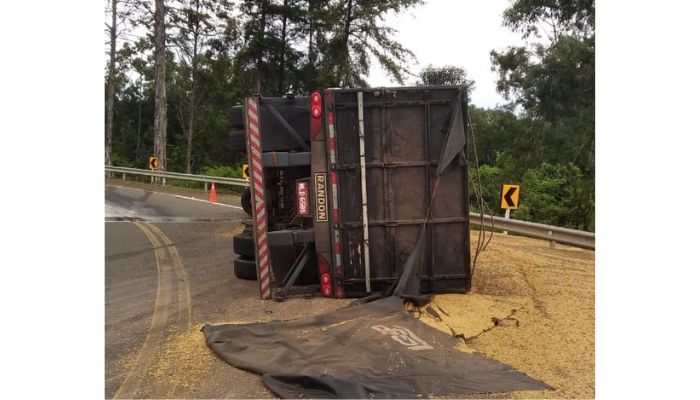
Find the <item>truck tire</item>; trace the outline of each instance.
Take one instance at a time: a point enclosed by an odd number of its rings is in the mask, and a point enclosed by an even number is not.
[[[249,187],[246,187],[243,191],[240,198],[241,198],[241,206],[246,213],[250,216],[252,216],[251,192]]]
[[[234,236],[233,239],[233,251],[237,254],[245,257],[254,259],[255,255],[255,247],[252,235],[252,233],[243,231],[244,232]]]
[[[257,280],[257,271],[254,259],[246,258],[238,255],[234,257],[234,272],[235,276],[241,279],[250,280]]]

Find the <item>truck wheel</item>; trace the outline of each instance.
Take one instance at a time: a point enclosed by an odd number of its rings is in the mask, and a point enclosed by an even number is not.
[[[246,213],[250,216],[252,216],[251,192],[249,187],[248,187],[243,190],[243,191],[240,198],[241,198],[241,206]]]
[[[234,272],[235,276],[241,279],[250,280],[257,280],[257,273],[255,261],[238,255],[234,257]]]
[[[255,258],[255,248],[253,238],[251,233],[248,233],[244,232],[233,237],[233,249],[234,253],[235,253],[248,258]]]

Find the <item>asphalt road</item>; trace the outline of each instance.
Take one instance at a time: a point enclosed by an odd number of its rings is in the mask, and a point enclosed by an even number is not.
[[[342,307],[347,302],[316,297],[309,299],[289,299],[282,303],[258,300],[257,282],[237,279],[233,273],[232,236],[243,229],[242,222],[246,216],[240,208],[230,205],[218,205],[171,194],[160,194],[141,189],[107,186],[105,192],[105,398],[265,398],[274,397],[262,384],[259,376],[233,368],[216,357],[208,349],[200,329],[203,324],[236,323],[288,319],[330,311]]]

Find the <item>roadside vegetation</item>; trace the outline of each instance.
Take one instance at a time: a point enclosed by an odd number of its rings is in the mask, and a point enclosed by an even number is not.
[[[106,96],[105,164],[146,169],[149,155],[159,154],[161,167],[173,171],[239,178],[244,155],[230,151],[227,144],[229,132],[228,109],[250,95],[280,96],[289,93],[304,95],[316,88],[343,86],[366,86],[370,63],[379,63],[399,85],[467,84],[472,89],[480,83],[470,80],[463,66],[430,66],[413,76],[407,64],[415,59],[414,54],[395,39],[395,29],[384,22],[386,15],[411,11],[424,0],[241,0],[105,0],[106,42],[105,92]],[[507,99],[506,105],[491,109],[470,106],[471,120],[484,199],[495,214],[500,214],[500,188],[503,183],[521,184],[521,206],[511,217],[594,232],[595,122],[595,6],[593,0],[513,0],[503,15],[504,28],[521,33],[528,45],[491,51],[492,66],[498,74],[497,88]],[[477,181],[476,156],[471,155],[473,180]]]

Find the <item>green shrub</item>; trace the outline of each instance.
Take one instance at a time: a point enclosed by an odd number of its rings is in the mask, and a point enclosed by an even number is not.
[[[204,175],[221,177],[234,178],[242,178],[242,172],[240,166],[233,167],[229,166],[205,166],[201,168],[200,174]]]

